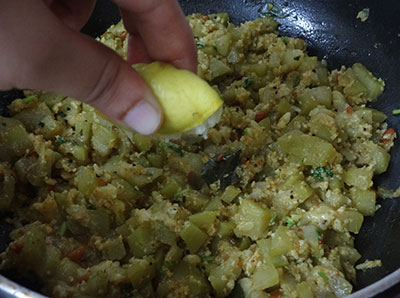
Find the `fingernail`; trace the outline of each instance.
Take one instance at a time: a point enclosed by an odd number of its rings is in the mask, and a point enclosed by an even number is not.
[[[161,115],[152,104],[145,100],[142,100],[138,103],[128,112],[123,120],[129,127],[133,129],[137,132],[144,135],[148,135],[153,133],[159,128],[161,121]]]

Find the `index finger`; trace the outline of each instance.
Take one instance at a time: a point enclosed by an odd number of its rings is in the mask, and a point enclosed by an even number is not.
[[[197,52],[194,41],[193,36],[188,23],[177,1],[175,0],[138,0],[134,1],[128,0],[114,0],[120,7],[125,27],[131,34],[139,34],[150,58],[159,61],[167,62],[172,64],[179,68],[185,68],[197,74]]]

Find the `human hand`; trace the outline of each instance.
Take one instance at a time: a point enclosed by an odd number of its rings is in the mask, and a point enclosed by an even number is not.
[[[78,32],[88,20],[94,7],[95,0],[0,0],[1,7],[0,14],[0,90],[7,90],[12,88],[27,89],[37,89],[55,92],[78,99],[90,104],[115,121],[122,123],[143,134],[152,134],[160,127],[162,120],[162,111],[152,93],[140,76],[131,68],[130,64],[155,60],[170,63],[179,68],[183,68],[196,72],[197,56],[192,34],[188,24],[176,0],[114,0],[120,9],[124,24],[130,35],[128,43],[128,64],[112,51],[98,42]]]

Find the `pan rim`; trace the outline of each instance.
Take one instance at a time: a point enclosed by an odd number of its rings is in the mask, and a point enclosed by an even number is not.
[[[389,274],[383,278],[364,288],[353,293],[346,297],[351,298],[367,298],[372,297],[385,291],[397,284],[400,279],[400,269],[397,270]],[[5,297],[32,298],[48,298],[48,296],[45,296],[18,284],[0,274],[0,294],[5,294]]]

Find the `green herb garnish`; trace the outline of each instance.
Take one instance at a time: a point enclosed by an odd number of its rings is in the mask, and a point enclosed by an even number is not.
[[[163,151],[164,153],[166,147],[174,151],[180,155],[181,156],[183,156],[182,148],[177,145],[173,144],[174,143],[164,142],[160,142],[159,145],[162,153]]]
[[[287,216],[286,216],[285,220],[286,220],[288,227],[291,227],[296,225],[296,223],[291,217]]]
[[[322,240],[322,237],[320,232],[316,229],[316,232],[315,230],[318,240]]]
[[[164,265],[164,267],[168,268],[174,265],[172,262],[165,261],[163,265]]]
[[[289,38],[287,37],[281,37],[282,41],[286,44],[289,42]]]
[[[67,224],[65,220],[60,226],[59,234],[62,236],[64,236],[67,230]]]
[[[277,212],[276,214],[275,212],[269,223],[270,226],[272,226],[275,222],[278,216]]]
[[[244,82],[242,83],[242,87],[246,89],[255,82],[254,81],[252,78],[246,78]]]
[[[318,167],[315,169],[311,170],[311,175],[320,181],[323,181],[325,176],[327,178],[332,178],[334,175],[332,171],[328,168],[324,167]]]
[[[198,42],[196,44],[197,49],[205,48],[206,46],[204,43]]]
[[[250,132],[248,128],[247,128],[243,131],[244,135],[249,136],[250,136]]]
[[[31,95],[23,99],[24,103],[27,104],[31,103],[35,98],[35,96],[33,95]]]
[[[179,154],[181,156],[183,156],[182,149],[182,148],[177,145],[176,145],[172,143],[166,143],[167,147],[172,150]]]
[[[76,142],[65,139],[61,136],[58,136],[56,137],[55,146],[59,146],[65,143],[70,143],[74,145],[78,145],[77,144]]]
[[[400,113],[400,109],[394,109],[393,111],[392,109],[392,114],[395,115],[399,115]]]
[[[210,255],[210,256],[203,257],[203,261],[210,263],[211,262],[217,257],[215,256]]]
[[[59,146],[65,143],[71,142],[70,141],[65,139],[61,136],[58,136],[56,137],[55,146]]]
[[[329,280],[327,276],[325,276],[327,275],[322,272],[318,272],[318,275],[323,279],[326,281],[328,281]]]

